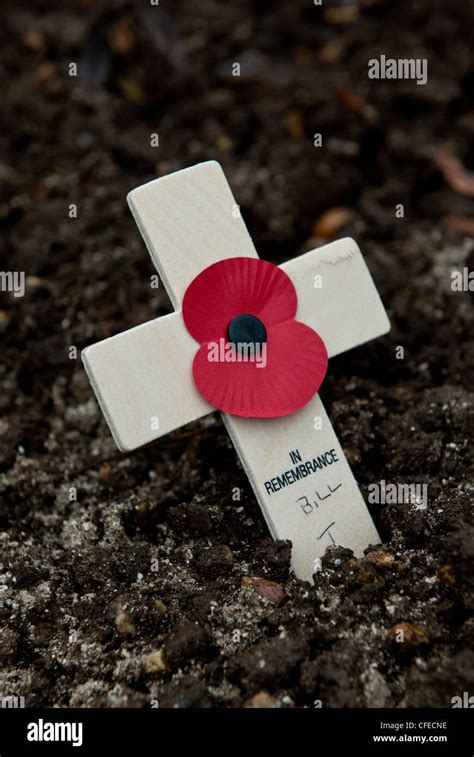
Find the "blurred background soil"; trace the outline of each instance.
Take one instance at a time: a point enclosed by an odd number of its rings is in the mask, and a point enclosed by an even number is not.
[[[451,699],[473,689],[474,526],[473,521],[474,350],[472,293],[451,291],[451,271],[474,267],[474,100],[473,5],[462,0],[348,0],[344,3],[280,2],[161,0],[159,7],[142,0],[5,3],[0,35],[0,180],[1,269],[27,272],[25,297],[0,296],[0,695],[25,696],[26,705],[175,707],[306,707],[451,706]],[[427,510],[408,504],[372,505],[372,513],[384,542],[359,561],[341,547],[328,550],[312,587],[289,574],[290,544],[273,543],[219,416],[214,414],[130,455],[117,452],[79,360],[71,351],[170,311],[165,290],[149,288],[153,267],[124,200],[128,190],[162,174],[211,158],[221,162],[261,256],[276,263],[348,233],[359,242],[391,318],[392,334],[333,360],[321,394],[361,489],[379,481],[428,484]],[[429,82],[368,80],[367,60],[380,56],[428,58]],[[159,133],[159,148],[150,146],[150,134]],[[314,133],[322,133],[323,147],[314,147]],[[241,63],[241,77],[231,75],[234,62]],[[70,76],[69,63],[78,63],[78,77]],[[404,359],[396,359],[396,345],[404,346]],[[404,218],[396,217],[396,205],[404,205]],[[77,501],[70,501],[70,487],[77,488]]]

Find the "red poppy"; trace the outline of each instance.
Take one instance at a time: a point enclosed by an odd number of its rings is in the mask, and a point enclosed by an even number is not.
[[[210,404],[224,412],[245,417],[277,417],[287,415],[303,407],[319,389],[327,370],[328,356],[324,343],[316,332],[306,325],[295,320],[297,308],[297,296],[293,283],[286,273],[277,266],[257,258],[237,257],[220,261],[203,270],[190,284],[183,298],[183,318],[188,331],[201,345],[194,358],[193,373],[195,384],[202,395]]]

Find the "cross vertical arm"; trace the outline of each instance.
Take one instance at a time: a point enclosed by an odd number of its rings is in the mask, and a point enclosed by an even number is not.
[[[213,263],[230,257],[258,257],[257,253],[220,164],[215,161],[208,161],[150,182],[131,191],[127,197],[130,208],[146,244],[153,262],[159,273],[175,309],[179,311],[186,288],[202,270]]]

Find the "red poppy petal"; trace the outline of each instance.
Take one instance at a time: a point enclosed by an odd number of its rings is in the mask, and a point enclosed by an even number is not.
[[[316,332],[304,324],[292,320],[272,326],[268,331],[266,367],[258,367],[258,361],[248,362],[238,362],[210,361],[210,343],[203,344],[196,354],[193,365],[194,380],[201,394],[215,407],[224,412],[244,417],[277,417],[287,415],[303,407],[319,389],[327,370],[328,356],[324,343]]]
[[[237,257],[220,261],[203,270],[191,283],[185,292],[182,309],[184,321],[189,332],[197,341],[202,343],[225,338],[228,325],[235,316],[242,314],[251,314],[259,317],[267,329],[273,325],[294,317],[297,309],[297,297],[293,283],[286,273],[272,263],[255,258]]]

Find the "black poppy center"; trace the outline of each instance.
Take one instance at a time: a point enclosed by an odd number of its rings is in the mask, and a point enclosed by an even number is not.
[[[233,318],[228,327],[227,332],[228,341],[235,344],[243,343],[250,344],[261,344],[267,342],[267,334],[265,326],[259,318],[250,314],[242,314]]]

